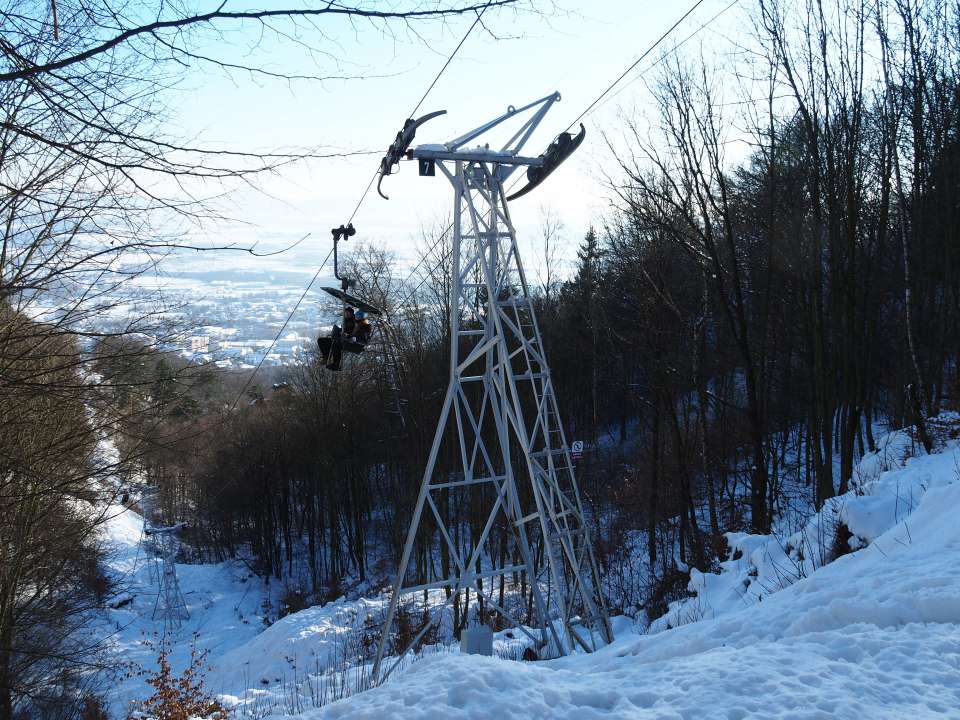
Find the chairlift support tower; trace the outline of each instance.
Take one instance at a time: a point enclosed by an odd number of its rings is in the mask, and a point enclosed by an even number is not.
[[[587,651],[613,639],[569,450],[505,194],[504,182],[518,168],[527,167],[531,185],[540,183],[572,150],[560,157],[523,157],[519,152],[560,95],[554,93],[518,109],[511,106],[505,114],[444,145],[424,145],[400,151],[419,163],[420,175],[434,175],[438,167],[454,188],[453,236],[450,269],[450,365],[449,382],[402,555],[372,672],[376,681],[383,681],[440,618],[444,608],[456,598],[479,594],[486,606],[528,635],[543,656],[567,654],[577,646]],[[449,594],[441,607],[423,605],[430,618],[391,664],[380,668],[399,608],[406,599],[441,590]],[[490,502],[480,513],[487,517],[476,537],[468,538],[443,516],[441,492],[468,488]],[[418,533],[434,532],[450,554],[450,577],[436,577],[438,570],[425,583],[407,582]],[[535,618],[535,636],[522,626],[515,612],[500,606],[494,593],[500,581],[521,576],[528,578]],[[466,147],[493,128],[527,110],[533,113],[501,150]],[[505,563],[491,549],[492,529],[508,525],[512,550]],[[455,472],[438,472],[438,456],[443,442],[453,442],[458,466]],[[542,560],[533,556],[536,539],[540,541]]]

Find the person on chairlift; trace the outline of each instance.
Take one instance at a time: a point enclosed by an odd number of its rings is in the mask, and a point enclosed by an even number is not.
[[[340,325],[334,324],[328,337],[321,337],[316,340],[322,356],[322,363],[329,369],[339,371],[342,357],[342,350],[343,334]]]
[[[353,336],[357,328],[357,324],[353,308],[349,306],[343,310],[342,326],[334,324],[329,338],[318,338],[317,343],[322,355],[324,365],[331,370],[339,370],[341,366],[343,346],[343,341],[353,342]]]
[[[356,332],[357,325],[355,313],[353,307],[347,306],[343,312],[342,328],[343,338],[347,340],[352,340]]]
[[[360,310],[355,313],[356,325],[356,329],[354,335],[356,341],[364,346],[369,342],[372,332],[372,327],[365,311]]]

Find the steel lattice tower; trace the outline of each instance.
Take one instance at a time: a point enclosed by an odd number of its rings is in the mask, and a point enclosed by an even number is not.
[[[421,175],[433,175],[438,166],[454,188],[454,216],[450,276],[450,371],[449,382],[398,571],[373,672],[382,681],[398,663],[381,670],[380,664],[388,647],[401,657],[439,623],[445,605],[475,600],[487,615],[495,613],[530,637],[543,656],[564,654],[576,647],[589,651],[612,638],[581,500],[528,285],[523,270],[503,183],[518,166],[541,167],[545,159],[524,157],[517,154],[559,94],[554,94],[504,115],[445,145],[418,146],[408,154],[419,161]],[[531,108],[538,108],[501,151],[460,149],[501,122]],[[391,643],[398,610],[412,599],[420,628],[406,645]],[[478,514],[469,525],[449,515],[449,498],[459,493]],[[519,621],[520,608],[504,600],[524,585],[529,590],[530,630]],[[435,567],[434,540],[449,571]],[[425,582],[408,582],[412,562]],[[438,468],[442,448],[447,462]]]
[[[154,620],[163,618],[165,633],[180,628],[183,621],[190,618],[188,609],[180,588],[176,571],[175,560],[178,544],[174,533],[183,527],[183,523],[174,526],[159,528],[151,528],[147,533],[153,540],[161,561],[158,576],[158,593],[152,616]]]

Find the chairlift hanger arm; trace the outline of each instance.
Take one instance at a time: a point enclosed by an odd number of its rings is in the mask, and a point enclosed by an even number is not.
[[[341,281],[341,286],[344,291],[348,289],[354,284],[353,280],[340,274],[338,263],[338,245],[339,241],[348,239],[357,233],[351,222],[346,226],[342,225],[331,230],[334,244],[333,250],[334,270],[334,275],[336,279]]]
[[[504,147],[502,152],[509,154],[516,154],[539,124],[552,104],[560,100],[560,92],[555,92],[518,108],[508,106],[507,112],[483,125],[445,144],[449,150],[454,151],[479,137],[496,126],[517,115],[539,105],[543,105],[521,128]]]
[[[402,129],[398,132],[394,141],[388,148],[386,153],[381,162],[377,191],[384,199],[390,199],[382,192],[381,185],[384,177],[393,174],[398,167],[401,159],[406,155],[419,127],[431,119],[447,113],[445,109],[426,114],[417,119],[409,118],[405,121]]]
[[[346,305],[350,305],[373,315],[381,316],[384,312],[379,308],[366,302],[362,299],[349,294],[348,290],[355,285],[355,279],[340,274],[338,263],[338,245],[340,241],[348,239],[356,234],[356,230],[350,222],[347,226],[342,225],[331,230],[334,244],[333,252],[334,264],[334,276],[341,281],[340,289],[328,287],[320,288],[325,292],[340,300]]]

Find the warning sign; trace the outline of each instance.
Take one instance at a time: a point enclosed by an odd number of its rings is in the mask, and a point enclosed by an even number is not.
[[[574,440],[571,446],[571,459],[576,462],[582,458],[584,448],[584,444],[582,440]]]

